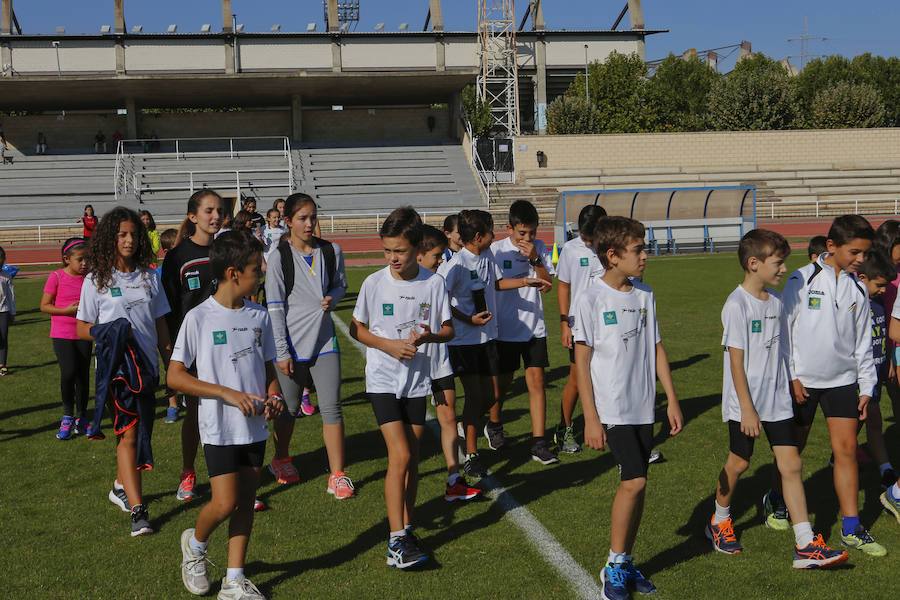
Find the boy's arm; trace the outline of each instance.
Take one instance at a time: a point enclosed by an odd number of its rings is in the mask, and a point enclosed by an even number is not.
[[[332,288],[327,291],[325,295],[332,298],[326,310],[334,310],[338,303],[345,297],[347,288],[347,282],[345,272],[345,263],[343,253],[339,246],[332,244],[335,250],[336,260],[336,281],[332,282]]]
[[[90,331],[94,324],[80,320],[76,320],[76,332],[79,339],[93,342],[94,340],[90,332]]]
[[[794,342],[794,331],[802,304],[801,299],[803,290],[805,286],[802,272],[798,271],[790,276],[782,292],[783,310],[786,323],[785,331],[788,337],[789,353],[788,369],[791,377],[795,377],[791,381],[791,390],[795,401],[799,404],[805,403],[808,397],[808,393],[796,375],[796,355],[798,346]]]
[[[571,289],[569,283],[559,280],[557,290],[560,317],[561,342],[564,347],[568,348],[572,348],[572,335],[569,323],[570,293]]]
[[[522,277],[524,278],[498,279],[495,284],[496,290],[505,290],[518,289],[524,287],[536,287],[542,292],[548,291],[552,288],[552,284],[547,280],[535,277]]]
[[[291,376],[293,364],[287,339],[288,335],[286,320],[286,305],[285,290],[280,252],[276,250],[269,255],[268,263],[270,267],[266,273],[265,289],[267,300],[267,306],[272,325],[276,351],[276,360],[278,368],[286,375]]]
[[[733,384],[739,401],[741,412],[741,430],[743,434],[753,438],[759,437],[761,424],[758,414],[752,402],[749,386],[744,366],[744,350],[734,347],[727,347],[728,357]]]
[[[656,343],[656,366],[657,376],[663,388],[667,398],[667,412],[670,428],[670,435],[677,435],[683,429],[683,417],[679,402],[676,395],[669,364],[665,350],[661,341]]]
[[[265,402],[265,406],[264,415],[268,421],[278,416],[283,412],[285,405],[280,386],[273,361],[269,360],[265,362],[267,390],[267,398]]]
[[[594,402],[594,398],[590,368],[590,363],[593,349],[584,342],[580,341],[575,344],[575,357],[578,393],[581,401],[584,420],[585,424],[584,437],[585,444],[594,449],[601,450],[605,448],[606,436]]]
[[[441,329],[437,332],[432,332],[427,324],[421,324],[424,330],[421,334],[413,334],[410,341],[417,347],[427,343],[446,343],[453,339],[455,333],[452,325],[452,321],[447,320],[441,324]]]
[[[367,324],[359,322],[356,318],[352,318],[350,326],[350,333],[352,337],[364,345],[384,352],[389,355],[398,360],[407,360],[412,359],[415,355],[417,350],[415,345],[405,340],[397,340],[381,337],[374,334],[368,329]]]
[[[873,394],[878,381],[877,370],[874,362],[872,346],[872,317],[867,296],[864,303],[857,308],[856,319],[856,347],[854,352],[857,363],[858,374],[859,398],[858,408],[860,415],[860,420],[865,420],[867,415],[867,406]]]
[[[246,416],[251,416],[257,414],[257,403],[265,401],[260,397],[216,384],[201,381],[190,373],[182,362],[171,360],[167,369],[167,385],[174,390],[191,396],[209,398],[216,398],[236,407]]]

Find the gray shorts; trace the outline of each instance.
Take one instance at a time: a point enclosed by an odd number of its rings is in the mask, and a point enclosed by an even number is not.
[[[324,424],[340,424],[342,420],[342,411],[340,399],[341,370],[339,353],[335,352],[318,356],[315,362],[294,363],[293,377],[286,376],[280,370],[276,369],[277,375],[287,407],[291,413],[295,413],[298,409],[303,389],[315,387],[319,410]]]

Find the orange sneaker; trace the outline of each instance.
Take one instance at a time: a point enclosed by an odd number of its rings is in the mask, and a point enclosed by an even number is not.
[[[469,486],[464,479],[460,476],[453,485],[447,485],[445,491],[444,499],[449,502],[459,501],[457,500],[466,501],[479,497],[482,493],[481,489]]]
[[[705,532],[707,537],[712,543],[714,549],[719,552],[727,554],[738,554],[742,552],[742,547],[735,535],[733,527],[733,522],[731,518],[725,519],[717,525],[712,523],[712,517],[707,524]]]
[[[194,471],[183,471],[181,475],[180,482],[176,494],[176,498],[181,501],[186,502],[193,500],[195,496],[194,490],[196,478],[196,475]]]
[[[271,463],[268,468],[279,484],[283,485],[294,484],[300,482],[300,477],[298,471],[293,465],[291,456],[283,459],[273,458]]]
[[[351,480],[343,471],[339,471],[330,475],[328,480],[327,493],[332,495],[338,500],[350,498],[355,495],[355,489]]]

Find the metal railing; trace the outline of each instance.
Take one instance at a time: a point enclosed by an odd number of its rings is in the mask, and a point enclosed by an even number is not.
[[[76,221],[49,223],[43,222],[25,223],[14,225],[0,225],[0,242],[12,241],[19,243],[35,242],[39,245],[53,241],[61,241],[74,235],[80,235],[84,225]],[[182,219],[175,220],[169,219],[154,219],[159,229],[161,225],[176,225],[182,223]],[[12,238],[6,239],[5,231],[17,232],[20,234]],[[54,236],[53,232],[57,232]]]
[[[863,215],[900,215],[900,197],[892,199],[882,200],[861,200],[857,199],[837,200],[771,200],[761,199],[757,200],[757,217],[772,219],[799,217],[825,218],[849,213]]]
[[[223,177],[215,177],[219,175],[233,175],[233,186],[236,191],[236,196],[240,199],[242,189],[250,190],[287,187],[289,194],[293,193],[295,186],[293,171],[289,166],[285,168],[239,169],[227,170],[220,169],[198,170],[144,171],[137,171],[132,174],[132,187],[139,199],[145,192],[180,191],[189,191],[192,195],[195,190],[204,187],[232,187],[232,179]],[[187,176],[186,182],[171,184],[165,182],[160,185],[143,183],[143,179],[147,177],[164,176],[168,177],[177,175]],[[251,180],[253,175],[263,173],[287,173],[287,178],[285,182],[273,182],[255,183]],[[209,180],[215,180],[214,184],[208,184]],[[201,175],[213,177],[197,177]]]
[[[477,151],[476,142],[471,123],[466,119],[461,119],[464,124],[472,158],[472,167],[475,172],[477,181],[479,185],[479,190],[487,206],[491,206],[491,191],[490,187],[492,178],[490,173],[486,170]]]

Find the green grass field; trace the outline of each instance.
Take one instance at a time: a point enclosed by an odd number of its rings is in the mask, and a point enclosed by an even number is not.
[[[382,500],[386,450],[364,396],[363,359],[353,345],[341,338],[349,472],[357,484],[358,497],[340,503],[325,494],[326,470],[319,416],[299,420],[292,447],[303,481],[293,487],[277,487],[267,475],[259,492],[271,509],[257,516],[246,573],[271,598],[520,598],[577,597],[573,590],[494,501],[449,505],[442,499],[445,471],[437,440],[427,435],[423,450],[418,513],[419,535],[436,557],[431,567],[420,572],[398,572],[385,567],[384,552],[387,530]],[[143,479],[156,535],[131,539],[127,517],[105,499],[115,470],[114,441],[55,440],[60,412],[57,369],[48,338],[49,320],[36,309],[43,280],[22,280],[17,283],[19,317],[11,333],[10,376],[0,381],[0,456],[0,522],[3,528],[4,597],[18,598],[188,598],[179,576],[179,533],[192,525],[204,497],[186,506],[174,498],[180,467],[180,424],[164,425],[162,395],[154,437],[156,468]],[[656,290],[662,331],[687,423],[683,434],[668,440],[657,425],[658,445],[667,461],[651,467],[645,515],[635,551],[638,564],[657,583],[661,598],[836,598],[851,590],[854,597],[885,598],[892,593],[900,547],[900,525],[880,511],[877,468],[866,467],[861,478],[862,519],[892,554],[879,560],[853,553],[850,565],[836,572],[796,572],[790,566],[792,534],[765,529],[759,514],[759,500],[771,479],[770,452],[764,442],[757,444],[756,460],[739,487],[733,509],[745,554],[733,558],[711,552],[701,530],[712,509],[712,488],[727,451],[727,431],[721,422],[720,399],[722,373],[720,307],[740,279],[740,271],[733,255],[652,259],[645,278]],[[587,450],[546,468],[530,460],[528,448],[529,422],[523,381],[517,378],[514,398],[505,405],[506,428],[512,444],[501,453],[482,452],[498,481],[532,513],[582,567],[595,576],[607,553],[609,510],[618,475],[610,453]],[[824,422],[820,414],[803,459],[813,526],[834,544],[839,542],[838,508],[832,487]],[[553,292],[546,303],[552,366],[548,372],[548,422],[555,425],[561,390],[568,373],[567,357],[558,343],[557,308]],[[224,575],[226,529],[222,527],[211,540],[212,577]],[[371,269],[350,269],[351,293],[336,315],[349,321],[355,291]],[[898,428],[887,400],[884,407],[890,453],[900,461]],[[201,491],[208,493],[202,457],[198,469]]]

